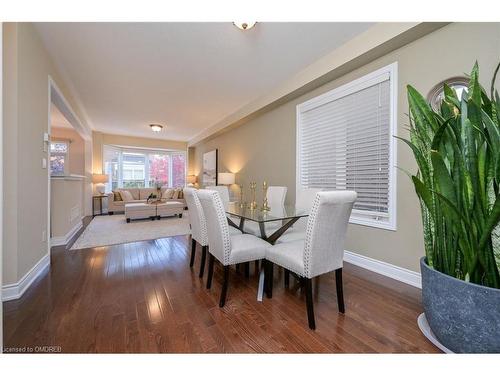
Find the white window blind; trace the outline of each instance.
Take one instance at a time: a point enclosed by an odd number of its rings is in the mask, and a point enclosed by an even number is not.
[[[392,129],[395,116],[395,107],[393,98],[395,84],[393,66],[389,66],[355,81],[299,105],[297,109],[297,189],[354,190],[358,195],[351,217],[351,222],[391,229],[395,228],[394,176],[392,159],[394,142]]]

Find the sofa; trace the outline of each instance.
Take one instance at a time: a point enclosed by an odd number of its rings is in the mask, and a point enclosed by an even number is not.
[[[157,190],[154,188],[120,188],[115,191],[108,194],[108,213],[111,215],[117,212],[125,212],[125,203],[146,203],[147,199],[151,193],[156,194]],[[131,193],[133,199],[128,201],[123,200],[115,199],[119,197],[115,193],[121,192],[119,191],[127,191]],[[182,203],[186,208],[187,206],[184,198],[170,198],[165,201],[170,202],[178,202]],[[180,191],[182,197],[182,189],[176,189],[163,187],[161,190],[162,196],[166,190],[174,191],[176,190]]]

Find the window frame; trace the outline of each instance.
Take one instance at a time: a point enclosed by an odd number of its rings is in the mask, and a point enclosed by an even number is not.
[[[149,155],[169,155],[168,187],[173,188],[172,184],[173,182],[172,157],[179,154],[184,156],[185,163],[184,168],[184,187],[186,186],[187,174],[187,152],[182,150],[151,149],[119,146],[111,144],[104,144],[102,147],[102,169],[105,173],[105,165],[106,161],[104,156],[105,152],[104,151],[105,147],[118,151],[118,184],[117,189],[127,189],[123,187],[123,154],[128,153],[145,154],[144,174],[145,172],[144,180],[145,188],[154,188],[154,186],[150,186],[149,175]],[[112,184],[111,180],[107,184]]]
[[[396,139],[397,133],[397,123],[398,79],[397,75],[398,71],[398,63],[394,62],[361,77],[301,103],[296,106],[296,192],[308,189],[302,187],[301,182],[301,115],[303,113],[367,88],[381,81],[381,77],[389,75],[390,97],[389,101],[390,105],[389,144],[388,160],[389,169],[388,173],[389,183],[387,222],[376,219],[386,215],[374,215],[366,213],[363,214],[363,210],[353,210],[348,223],[395,231],[397,230],[397,178],[396,167],[397,145]]]

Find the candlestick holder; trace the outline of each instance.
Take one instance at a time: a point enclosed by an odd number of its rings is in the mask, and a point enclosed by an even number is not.
[[[249,206],[250,209],[254,210],[257,208],[256,195],[256,186],[257,186],[256,182],[251,182],[250,184],[250,188],[251,192],[252,200]]]
[[[267,194],[268,186],[266,181],[264,181],[263,184],[263,204],[261,208],[262,211],[270,211],[270,208],[268,204]]]
[[[243,186],[241,183],[239,186],[238,184],[240,191],[240,199],[239,206],[240,208],[244,208],[245,207],[244,198],[243,190]]]

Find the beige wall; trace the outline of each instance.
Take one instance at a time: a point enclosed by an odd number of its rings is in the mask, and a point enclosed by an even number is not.
[[[42,169],[42,159],[48,156],[43,147],[43,134],[48,131],[49,107],[49,98],[48,81],[51,76],[80,119],[84,117],[53,64],[32,24],[28,23],[3,23],[3,42],[5,49],[3,56],[3,103],[4,107],[3,116],[3,154],[5,162],[4,177],[4,199],[3,216],[8,219],[3,221],[3,285],[16,283],[44,256],[48,253],[48,200],[48,177],[49,169]],[[46,235],[44,240],[41,235],[45,230]]]
[[[134,147],[138,147],[158,149],[178,150],[187,151],[187,142],[174,141],[168,140],[127,136],[103,133],[99,132],[93,132],[92,135],[93,143],[92,141],[93,149],[93,173],[102,173],[102,154],[104,145],[110,145]]]
[[[52,177],[51,182],[51,238],[64,238],[78,225],[82,223],[83,209],[82,201],[83,189],[83,179],[79,178],[65,177]]]
[[[3,283],[17,280],[17,245],[18,241],[17,230],[18,217],[17,190],[18,171],[17,154],[18,135],[16,123],[17,125],[18,112],[17,108],[18,102],[17,73],[18,69],[17,64],[18,61],[17,30],[16,24],[4,23],[2,32],[3,42],[3,124],[3,153],[4,161],[10,160],[4,163],[3,170],[3,181],[9,181],[9,184],[4,184],[3,195],[3,259],[2,273]],[[7,157],[7,155],[15,155],[16,157]]]
[[[70,174],[85,175],[85,144],[84,139],[73,129],[53,127],[51,129],[51,140],[62,140],[69,141],[69,164],[68,173]]]
[[[447,78],[469,72],[476,59],[480,64],[482,85],[489,87],[493,71],[500,57],[500,24],[468,24],[462,23],[449,25],[380,58],[296,99],[288,102],[251,120],[243,125],[206,142],[198,143],[190,153],[189,174],[201,175],[202,154],[215,148],[219,149],[219,172],[229,171],[237,173],[236,182],[247,185],[250,180],[267,181],[271,184],[288,186],[287,202],[292,203],[295,199],[295,141],[296,105],[307,100],[393,62],[398,61],[398,135],[406,136],[408,106],[406,96],[406,85],[411,84],[425,94],[437,83]],[[346,249],[376,259],[415,271],[419,271],[418,260],[423,254],[422,232],[419,207],[412,185],[406,175],[398,171],[397,178],[397,231],[382,230],[353,224],[349,226]],[[397,166],[415,172],[416,166],[407,147],[398,143]]]

